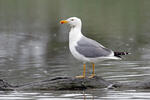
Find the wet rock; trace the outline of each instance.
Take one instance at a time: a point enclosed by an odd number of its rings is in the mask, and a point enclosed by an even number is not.
[[[95,76],[94,78],[87,78],[81,79],[73,77],[69,77],[61,76],[59,77],[55,77],[48,79],[40,81],[38,81],[21,85],[15,86],[11,85],[5,81],[1,79],[0,80],[0,90],[2,91],[19,90],[80,90],[92,88],[100,88],[117,89],[146,89],[150,89],[150,81],[136,82],[123,83],[119,83],[107,81],[99,76]]]
[[[113,83],[109,82],[98,76],[94,76],[96,77],[90,79],[88,78],[81,79],[73,77],[64,77],[60,76],[62,77],[56,77],[46,80],[35,82],[32,83],[27,85],[21,86],[17,89],[32,90],[77,90],[91,88],[105,88],[109,85]]]
[[[11,85],[5,81],[1,79],[0,80],[0,90],[3,91],[11,91],[12,90],[13,91],[15,87]]]

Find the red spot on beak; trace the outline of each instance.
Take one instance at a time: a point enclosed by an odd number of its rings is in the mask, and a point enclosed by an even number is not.
[[[60,21],[61,24],[68,23],[68,21],[64,20]]]

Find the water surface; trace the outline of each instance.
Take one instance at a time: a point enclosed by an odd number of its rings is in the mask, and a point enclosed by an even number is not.
[[[14,85],[21,84],[41,80],[56,76],[74,76],[82,74],[82,64],[73,57],[70,52],[68,46],[68,35],[69,27],[65,25],[60,25],[59,22],[61,19],[65,19],[72,16],[76,16],[82,19],[83,23],[83,27],[82,32],[87,36],[99,42],[109,48],[115,51],[124,51],[131,52],[133,55],[124,56],[122,61],[109,61],[101,62],[96,64],[96,74],[108,80],[120,82],[128,82],[141,81],[148,80],[150,75],[150,44],[149,40],[150,36],[150,5],[150,1],[148,0],[86,0],[17,0],[0,0],[0,77],[5,80]],[[150,94],[149,90],[118,90],[96,89],[90,89],[92,90],[80,91],[17,91],[5,92],[1,91],[0,95],[0,99],[6,100],[11,99],[17,100],[18,99],[27,99],[48,100],[46,99],[55,100],[84,100],[88,99],[93,100],[106,100],[104,99],[113,100],[128,100],[132,99],[137,100],[141,100],[150,99]],[[92,69],[90,64],[88,64],[87,71],[87,75],[91,74]]]

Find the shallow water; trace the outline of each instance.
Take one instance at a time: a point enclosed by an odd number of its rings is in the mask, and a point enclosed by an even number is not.
[[[122,60],[116,61],[110,61],[112,60],[101,62],[96,64],[96,74],[103,77],[107,80],[118,82],[128,82],[141,81],[148,80],[150,75],[150,44],[149,40],[150,36],[150,18],[149,20],[150,12],[149,0],[105,0],[52,0],[12,0],[14,1],[6,0],[0,0],[0,78],[5,80],[14,85],[27,83],[30,82],[47,79],[47,78],[57,76],[73,76],[80,75],[83,69],[82,64],[78,61],[70,54],[68,46],[68,34],[69,28],[65,25],[60,25],[59,22],[61,19],[65,19],[71,16],[76,16],[82,18],[83,24],[83,30],[84,35],[96,40],[106,46],[116,51],[127,51],[133,53],[130,55],[124,56]],[[26,99],[49,100],[121,100],[141,100],[150,99],[150,94],[149,90],[118,90],[96,89],[89,89],[91,90],[79,91],[11,91],[5,92],[1,91],[0,96],[0,100],[9,100]],[[87,75],[91,74],[92,69],[90,64],[88,64],[87,71]]]

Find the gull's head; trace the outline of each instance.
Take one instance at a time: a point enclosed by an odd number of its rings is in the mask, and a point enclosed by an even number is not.
[[[68,24],[72,27],[81,27],[81,23],[82,24],[80,19],[76,17],[71,17],[65,20],[61,20],[60,23],[63,24],[67,23]]]

